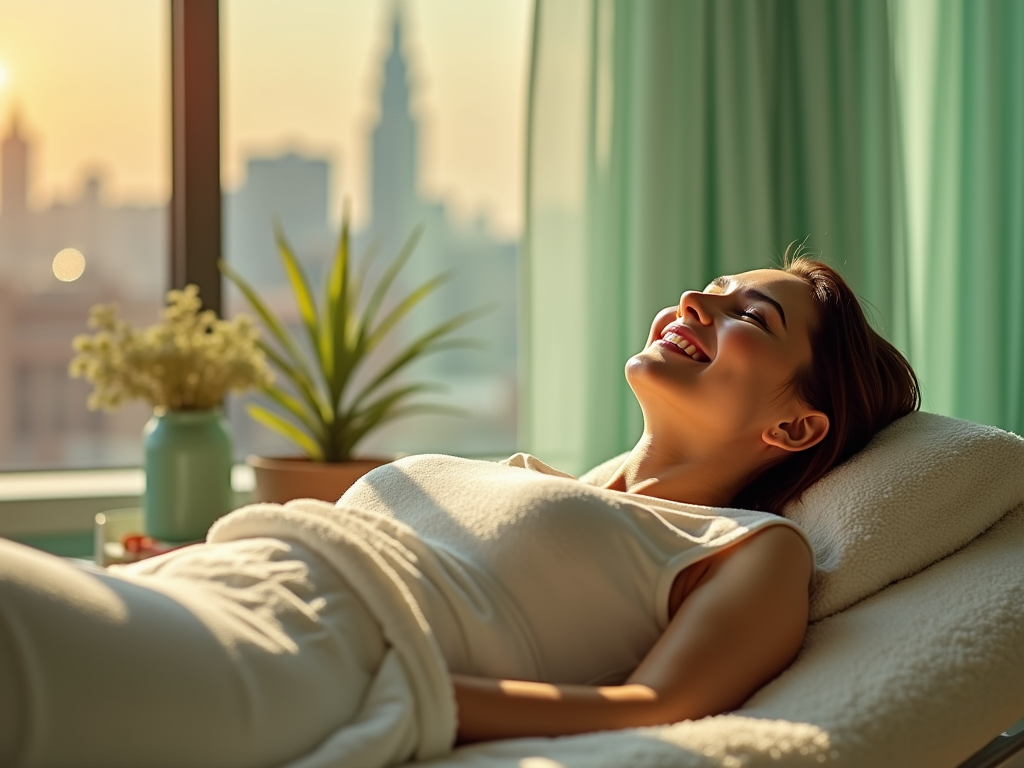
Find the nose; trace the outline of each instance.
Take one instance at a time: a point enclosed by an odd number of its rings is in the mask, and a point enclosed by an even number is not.
[[[712,324],[712,316],[708,301],[709,294],[698,291],[686,291],[681,296],[677,312],[677,317],[685,321],[695,321],[706,326]]]

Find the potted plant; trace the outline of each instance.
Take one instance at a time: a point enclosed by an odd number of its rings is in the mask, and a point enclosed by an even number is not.
[[[424,402],[417,396],[444,388],[425,382],[400,383],[396,377],[411,363],[430,353],[473,345],[473,340],[452,337],[454,332],[481,314],[483,308],[462,312],[429,329],[388,355],[381,344],[403,318],[447,279],[447,274],[437,275],[384,308],[393,284],[414,250],[421,231],[416,229],[373,285],[367,278],[366,263],[357,275],[352,267],[348,217],[345,213],[335,254],[324,281],[321,304],[317,304],[308,276],[297,259],[279,224],[275,226],[276,244],[298,308],[302,328],[297,339],[247,281],[225,261],[220,262],[221,273],[238,288],[261,319],[274,343],[258,343],[286,386],[268,382],[260,388],[276,409],[253,402],[246,407],[250,415],[294,444],[302,455],[286,458],[250,456],[247,460],[256,473],[256,500],[282,502],[299,496],[334,501],[362,474],[385,463],[388,459],[357,456],[357,445],[381,425],[404,416],[428,413],[462,414],[460,410],[435,402]],[[373,354],[376,367],[369,373],[366,365]]]
[[[76,354],[69,366],[69,375],[87,379],[95,387],[88,400],[88,408],[111,410],[129,400],[144,400],[154,411],[144,430],[144,466],[146,483],[143,504],[145,534],[163,541],[180,542],[201,539],[214,520],[234,507],[231,479],[233,456],[231,436],[220,406],[228,392],[269,385],[273,376],[258,342],[258,331],[251,317],[243,314],[231,320],[221,320],[210,310],[202,311],[198,288],[190,284],[183,290],[169,290],[161,323],[139,330],[120,317],[116,305],[98,304],[91,309],[89,324],[97,333],[76,335],[73,344]]]

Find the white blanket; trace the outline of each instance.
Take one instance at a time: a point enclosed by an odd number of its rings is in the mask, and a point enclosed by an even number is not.
[[[445,662],[426,622],[401,579],[393,571],[402,561],[389,556],[395,543],[360,516],[321,501],[299,500],[284,505],[255,503],[221,519],[209,530],[208,541],[219,542],[258,537],[273,537],[298,542],[327,559],[375,615],[390,646],[357,718],[341,727],[312,752],[281,768],[383,768],[412,758],[425,759],[447,752],[454,740],[456,724],[454,698]]]

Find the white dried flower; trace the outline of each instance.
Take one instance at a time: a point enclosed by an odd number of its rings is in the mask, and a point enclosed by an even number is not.
[[[167,293],[167,305],[161,313],[162,322],[144,329],[136,329],[119,317],[115,305],[96,305],[90,310],[89,325],[97,333],[77,335],[72,343],[76,354],[69,366],[69,376],[89,380],[95,387],[88,401],[89,409],[111,410],[129,400],[144,400],[152,406],[175,410],[197,410],[216,407],[229,392],[267,386],[272,380],[272,374],[258,341],[259,333],[251,318],[243,314],[231,320],[220,320],[212,310],[202,310],[197,286],[189,285],[183,290],[172,290]]]

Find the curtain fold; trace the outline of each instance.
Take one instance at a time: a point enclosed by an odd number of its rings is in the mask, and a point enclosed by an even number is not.
[[[1014,0],[945,0],[931,3],[894,3],[898,45],[903,47],[904,66],[900,72],[900,103],[904,113],[902,141],[907,153],[910,270],[913,289],[910,356],[921,377],[927,406],[933,410],[1021,432],[1024,428],[1024,164],[1024,5]]]
[[[718,275],[768,266],[796,239],[838,266],[866,303],[877,328],[908,355],[921,376],[927,409],[1022,431],[1024,406],[1024,2],[1002,0],[537,0],[528,120],[523,440],[526,448],[561,468],[578,472],[631,446],[640,435],[642,420],[622,373],[626,359],[641,348],[654,313]]]

